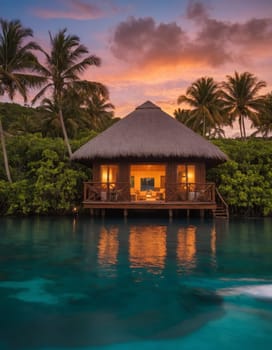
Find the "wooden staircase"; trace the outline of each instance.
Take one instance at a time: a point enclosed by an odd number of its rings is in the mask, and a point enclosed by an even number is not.
[[[228,219],[229,217],[229,212],[228,205],[220,193],[217,188],[215,188],[216,198],[217,207],[213,211],[213,217],[216,218]]]

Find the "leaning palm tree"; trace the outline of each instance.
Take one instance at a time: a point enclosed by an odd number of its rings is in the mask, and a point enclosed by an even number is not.
[[[222,112],[222,105],[221,92],[216,82],[210,77],[202,77],[194,82],[187,90],[185,95],[178,96],[178,104],[185,103],[191,107],[191,109],[189,113],[190,117],[190,124],[193,125],[196,130],[198,130],[201,124],[202,129],[202,135],[206,136],[207,132],[209,133],[211,129],[219,126],[223,124],[224,120]]]
[[[246,72],[240,74],[235,71],[234,76],[227,76],[227,81],[222,83],[224,107],[225,111],[230,117],[232,121],[238,118],[239,125],[241,138],[245,140],[246,136],[245,119],[248,118],[253,124],[257,122],[259,114],[263,107],[263,103],[264,99],[263,96],[259,96],[258,94],[261,89],[266,86],[265,82],[257,79],[257,77],[250,73]]]
[[[31,88],[42,83],[43,79],[38,75],[33,74],[38,68],[38,60],[31,50],[38,50],[39,46],[34,41],[24,42],[28,39],[33,36],[33,31],[29,28],[24,28],[19,20],[8,21],[0,18],[0,94],[5,95],[6,93],[10,100],[12,101],[18,92],[23,98],[26,103],[27,100],[28,88]],[[5,135],[0,115],[0,135],[3,153],[5,169],[8,181],[12,182],[9,166],[8,158],[6,148]]]
[[[49,33],[51,48],[50,52],[48,54],[46,51],[42,50],[45,56],[45,65],[43,65],[41,70],[43,74],[43,76],[47,78],[47,83],[35,97],[32,102],[34,103],[43,96],[49,90],[51,90],[51,97],[54,103],[57,107],[57,113],[63,134],[64,139],[70,158],[72,153],[67,133],[63,115],[63,97],[65,90],[76,82],[80,83],[80,74],[84,72],[88,67],[93,65],[98,66],[100,65],[101,61],[97,56],[91,55],[85,56],[89,53],[87,48],[84,45],[80,44],[80,40],[78,36],[67,34],[67,29],[62,29],[54,36]]]

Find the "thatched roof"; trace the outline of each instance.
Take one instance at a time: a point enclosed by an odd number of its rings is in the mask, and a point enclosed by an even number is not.
[[[138,107],[131,113],[91,140],[79,148],[72,156],[72,160],[88,163],[90,163],[95,159],[111,160],[130,157],[131,158],[169,158],[196,159],[204,159],[213,163],[219,163],[227,160],[227,156],[214,145],[169,115],[164,112],[156,105],[148,101]]]

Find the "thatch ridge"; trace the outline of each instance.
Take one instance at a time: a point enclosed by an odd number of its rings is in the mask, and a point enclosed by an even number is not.
[[[111,160],[129,157],[136,158],[169,158],[167,157],[178,158],[203,159],[217,163],[227,160],[227,156],[217,147],[163,111],[157,106],[151,102],[147,101],[125,117],[103,132],[79,148],[72,156],[72,160],[82,161],[86,162],[96,159],[107,159]]]

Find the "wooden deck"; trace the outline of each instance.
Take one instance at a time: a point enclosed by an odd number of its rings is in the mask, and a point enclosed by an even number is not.
[[[154,209],[208,209],[212,210],[216,208],[216,202],[205,202],[197,201],[199,202],[187,201],[174,201],[170,202],[160,201],[124,201],[120,202],[100,201],[84,201],[83,204],[84,208],[95,209]]]
[[[161,192],[153,193],[153,197],[150,198],[148,194],[139,200],[135,200],[135,194],[132,194],[130,190],[129,184],[117,184],[86,182],[84,185],[84,194],[83,207],[89,209],[92,215],[98,208],[104,216],[106,209],[120,209],[124,211],[124,216],[128,216],[128,210],[169,210],[169,217],[173,216],[173,210],[187,210],[187,215],[190,215],[190,210],[196,210],[200,211],[200,216],[204,215],[205,210],[216,211],[217,205],[215,198],[215,188],[214,184],[192,184],[186,187],[186,191],[179,189],[181,188],[180,184],[175,184],[167,188],[166,192],[162,196]],[[190,191],[193,187],[194,192],[190,192]]]

